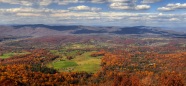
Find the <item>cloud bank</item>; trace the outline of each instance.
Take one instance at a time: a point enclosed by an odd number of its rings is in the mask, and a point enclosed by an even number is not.
[[[153,4],[157,4],[161,2],[163,2],[163,0],[140,0],[142,1],[134,0],[0,0],[0,4],[3,6],[0,6],[0,20],[1,18],[0,24],[42,24],[59,24],[82,25],[115,26],[131,26],[136,25],[159,26],[167,26],[180,25],[184,26],[186,22],[186,12],[184,12],[184,9],[186,9],[186,3],[168,3],[165,5],[158,6],[154,6]],[[179,10],[180,14],[175,12]]]

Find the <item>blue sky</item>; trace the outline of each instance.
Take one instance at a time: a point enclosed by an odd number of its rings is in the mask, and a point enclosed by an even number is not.
[[[62,25],[76,25],[97,26],[137,26],[141,25],[146,26],[152,26],[179,27],[186,27],[186,1],[184,0],[0,0],[0,19],[1,19],[0,23],[1,25],[12,24],[39,24]]]

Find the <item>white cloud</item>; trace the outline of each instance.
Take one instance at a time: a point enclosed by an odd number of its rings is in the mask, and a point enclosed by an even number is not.
[[[53,2],[58,4],[59,5],[66,5],[72,3],[84,3],[86,1],[84,0],[54,0]]]
[[[30,13],[18,13],[15,15],[20,16],[29,17],[27,16],[35,17],[44,16],[42,14]]]
[[[132,9],[132,7],[128,6],[127,3],[112,3],[111,5],[110,3],[110,8],[114,9],[118,9],[123,10]]]
[[[0,3],[6,3],[13,4],[17,4],[25,6],[32,6],[33,4],[32,0],[0,0]]]
[[[0,15],[8,14],[12,16],[20,16],[25,17],[23,16],[38,17],[38,16],[42,17],[46,16],[50,18],[50,17],[56,19],[54,18],[66,19],[70,19],[68,20],[75,19],[98,19],[109,20],[113,20],[118,19],[116,20],[128,19],[134,20],[134,19],[148,20],[152,21],[153,20],[176,20],[181,19],[179,20],[186,18],[186,14],[184,15],[168,14],[158,13],[160,14],[154,13],[136,13],[118,12],[95,12],[89,11],[91,12],[86,11],[80,12],[64,10],[56,10],[44,8],[39,9],[29,8],[13,8],[11,9],[0,9]],[[86,7],[81,7],[77,9],[79,10],[88,10],[91,8],[84,6]],[[138,9],[143,9],[139,7]],[[2,16],[1,18],[3,18]]]
[[[180,21],[180,19],[176,18],[170,18],[169,21]]]
[[[117,3],[126,2],[135,1],[137,0],[108,0],[108,2]]]
[[[138,4],[137,5],[137,0],[109,0],[107,1],[111,3],[109,6],[110,8],[120,10],[145,10],[150,9],[150,5],[140,4],[142,5]]]
[[[132,2],[136,2],[138,0],[91,0],[92,3],[107,3],[105,2],[114,3],[125,3],[123,2],[127,3]]]
[[[83,18],[84,16],[84,18],[87,17],[98,17],[99,16],[98,13],[94,12],[69,12],[63,13],[57,12],[59,13],[53,13],[49,15],[52,17],[60,17],[64,18],[67,17],[72,18],[77,17],[81,18],[79,17]]]
[[[129,25],[136,25],[143,24],[143,25],[147,24],[148,26],[151,25],[170,25],[176,23],[181,23],[179,24],[186,23],[186,14],[171,14],[165,13],[167,14],[161,13],[142,13],[118,12],[110,11],[104,12],[84,11],[77,11],[59,10],[43,8],[37,8],[39,9],[29,7],[27,8],[18,8],[4,9],[0,9],[0,20],[3,20],[1,21],[0,22],[2,24],[7,23],[11,24],[14,23],[18,23],[22,24],[27,23],[41,23],[41,22],[45,24],[65,24],[70,22],[74,24],[80,24],[87,25],[87,24],[91,25],[95,24],[100,25],[124,25],[122,24]],[[138,5],[134,6],[141,10],[142,9],[148,8],[149,7]],[[84,9],[84,10],[89,10],[93,8],[86,6],[84,7],[77,8],[81,10]],[[138,9],[136,8],[131,8],[136,10]]]
[[[146,4],[150,3],[154,3],[162,1],[163,0],[144,0],[140,2]]]
[[[82,3],[86,1],[87,0],[0,0],[0,3],[17,4],[23,6],[31,6],[35,5],[42,6],[47,6],[53,3],[55,3],[59,5],[66,5],[72,3]]]
[[[90,10],[90,7],[82,5],[80,6],[67,8],[70,10]]]
[[[163,11],[172,11],[174,9],[167,7],[161,7],[156,10]]]
[[[41,14],[45,15],[43,14],[57,13],[64,13],[69,11],[67,10],[56,10],[44,8],[37,9],[33,8],[12,8],[8,9],[0,9],[0,13],[7,14],[7,13],[10,14],[19,14],[19,15],[23,14],[23,16],[29,14],[33,14],[33,16],[36,16],[34,14]]]
[[[39,3],[40,6],[47,6],[51,4],[52,2],[52,0],[41,0]]]
[[[103,16],[112,17],[132,17],[140,15],[138,14],[130,13],[122,12],[101,12],[99,13]]]
[[[35,4],[37,5],[46,6],[52,3],[53,0],[0,0],[0,3],[4,3],[13,4],[17,4],[23,6],[31,6]]]
[[[112,3],[111,5],[110,3],[110,8],[114,9],[125,10],[145,10],[150,9],[150,5],[131,5],[127,3]]]
[[[91,0],[92,3],[105,3],[107,1],[105,0]]]
[[[145,10],[150,9],[150,5],[138,5],[134,8],[137,10]]]
[[[176,9],[186,8],[186,3],[180,4],[182,3],[177,3],[175,4],[168,4],[167,7],[170,7]]]
[[[186,9],[186,3],[180,4],[182,3],[177,3],[173,4],[168,4],[164,7],[160,7],[156,10],[163,11],[170,11],[178,9]]]
[[[83,11],[100,11],[101,9],[102,8],[91,7],[83,5],[81,5],[79,6],[67,8],[70,10]]]

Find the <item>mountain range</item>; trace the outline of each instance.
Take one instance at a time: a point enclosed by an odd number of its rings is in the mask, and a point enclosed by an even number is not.
[[[177,32],[172,30],[166,30],[160,27],[139,26],[127,27],[120,27],[112,26],[114,27],[109,27],[99,26],[101,27],[95,26],[87,26],[75,25],[71,26],[59,25],[54,26],[50,25],[37,24],[34,24],[30,25],[14,25],[4,26],[0,26],[0,38],[7,37],[39,37],[51,35],[91,35],[89,34],[96,35],[133,35],[143,36],[150,35],[164,36],[173,37],[177,37],[186,38],[186,34],[181,32]]]

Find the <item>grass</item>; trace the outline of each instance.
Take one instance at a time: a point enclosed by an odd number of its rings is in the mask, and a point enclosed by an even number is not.
[[[87,44],[75,43],[70,45],[69,45],[64,48],[69,49],[82,49],[91,48],[95,48],[96,46],[95,45]]]
[[[5,59],[10,57],[14,55],[14,53],[5,53],[7,54],[2,54],[4,55],[0,56],[0,58]]]
[[[27,52],[22,52],[20,53],[6,53],[0,56],[1,59],[4,59],[9,58],[13,56],[20,55],[24,55],[29,53]]]
[[[62,55],[60,54],[62,53],[57,50],[50,50],[51,53],[55,55]]]
[[[77,63],[73,61],[65,60],[66,61],[61,61],[53,62],[52,64],[54,68],[55,69],[59,69],[71,67],[75,66],[79,66],[78,65]]]
[[[76,62],[77,62],[78,66],[77,65],[74,69],[74,71],[84,71],[93,73],[100,69],[100,65],[101,61],[100,57],[92,57],[89,55],[93,52],[89,52],[85,53],[83,55],[79,56],[78,56],[74,59],[72,60]]]
[[[55,61],[46,65],[49,67],[53,67],[53,68],[58,70],[61,71],[70,71],[68,70],[73,71],[79,72],[86,71],[84,72],[94,73],[100,69],[101,57],[91,57],[90,54],[94,52],[85,52],[84,54],[77,56],[73,59],[71,60],[67,60],[67,59],[62,61],[58,60]]]
[[[74,71],[77,71],[82,72],[83,71],[91,73],[96,73],[94,72],[98,71],[99,67],[100,68],[99,66],[101,65],[97,64],[85,64],[78,66],[74,68]]]

